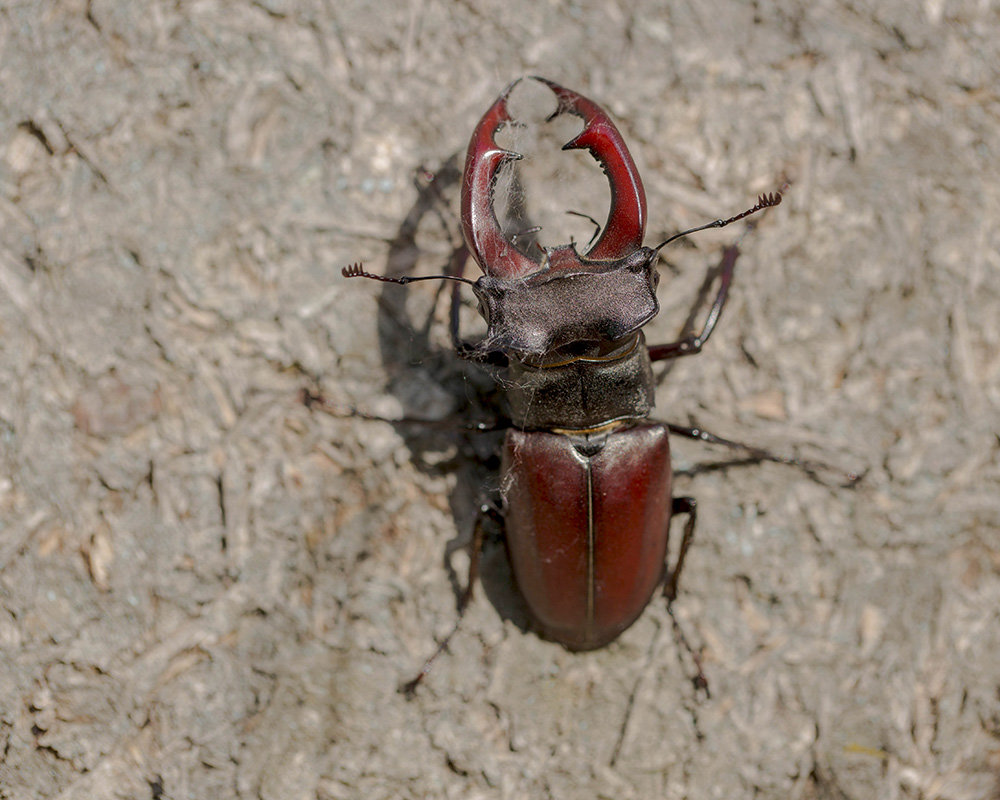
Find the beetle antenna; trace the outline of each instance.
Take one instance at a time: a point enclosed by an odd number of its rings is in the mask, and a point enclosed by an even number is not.
[[[745,218],[762,210],[779,205],[782,200],[781,191],[759,195],[757,202],[753,207],[737,215],[727,219],[718,219],[712,222],[681,232],[670,237],[655,247],[654,252],[658,251],[668,244],[687,235],[711,228],[721,228]]]
[[[362,277],[384,282],[406,285],[413,282],[427,280],[452,280],[472,285],[476,283],[469,279],[452,275],[412,276],[391,277],[374,274],[364,270],[361,263],[357,262],[342,269],[342,275],[347,278]]]

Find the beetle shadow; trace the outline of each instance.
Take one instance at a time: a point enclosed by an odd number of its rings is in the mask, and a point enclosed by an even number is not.
[[[460,550],[470,550],[479,507],[498,498],[499,457],[504,430],[479,431],[472,428],[477,423],[491,424],[507,418],[495,370],[461,358],[453,349],[434,343],[435,313],[442,302],[450,304],[452,282],[441,281],[425,320],[416,320],[407,307],[407,292],[422,291],[419,287],[406,288],[384,283],[378,299],[377,333],[383,367],[390,379],[388,391],[399,399],[407,417],[424,417],[414,405],[413,393],[406,390],[406,377],[420,370],[451,397],[462,398],[461,406],[445,420],[426,424],[407,422],[392,423],[411,455],[411,463],[422,472],[434,475],[455,474],[455,484],[448,501],[458,535],[446,545],[443,558],[458,608],[466,585],[466,575],[455,568],[453,556]],[[390,242],[383,273],[393,278],[413,274],[422,253],[416,239],[423,229],[433,226],[446,229],[454,242],[461,242],[460,226],[450,203],[461,184],[463,153],[454,153],[438,169],[430,180],[415,179],[417,195]],[[513,579],[501,532],[488,527],[479,565],[479,585],[502,619],[509,620],[522,630],[531,629],[526,607]],[[455,451],[451,457],[441,458],[441,452]],[[478,270],[471,258],[467,268]]]

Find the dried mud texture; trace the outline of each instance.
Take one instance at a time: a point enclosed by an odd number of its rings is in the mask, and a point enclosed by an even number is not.
[[[445,2],[10,2],[0,8],[0,798],[741,798],[981,800],[1000,797],[1000,227],[1000,10],[979,0],[863,3]],[[498,436],[463,434],[463,419],[488,419],[491,377],[448,352],[446,291],[340,279],[339,267],[360,260],[373,272],[439,271],[456,241],[457,171],[471,128],[502,87],[519,74],[543,74],[604,103],[618,121],[647,183],[650,239],[740,210],[787,177],[792,189],[745,242],[730,305],[704,354],[675,364],[658,390],[658,417],[868,473],[849,491],[777,465],[711,467],[733,454],[683,441],[676,443],[677,491],[699,499],[699,530],[675,610],[690,640],[702,650],[712,697],[694,691],[691,665],[658,602],[614,645],[574,655],[532,633],[511,589],[502,547],[489,544],[482,583],[460,633],[412,702],[396,692],[453,623],[457,591],[444,558],[461,577],[475,507],[497,482],[489,458]],[[650,342],[671,340],[695,306],[707,270],[739,230],[706,234],[668,250]],[[454,421],[432,429],[329,416],[302,404],[304,388],[343,408]],[[575,209],[602,217],[603,191]]]

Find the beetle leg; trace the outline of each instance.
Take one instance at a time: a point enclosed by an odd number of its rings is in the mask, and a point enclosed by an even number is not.
[[[672,501],[672,515],[687,514],[687,519],[674,568],[667,577],[664,587],[664,594],[670,604],[677,596],[679,578],[687,552],[693,539],[697,516],[697,504],[695,499],[690,497],[675,497]]]
[[[495,350],[485,350],[480,346],[481,342],[475,342],[463,339],[460,330],[461,282],[455,281],[452,288],[449,317],[449,327],[452,344],[456,353],[460,358],[491,366],[504,367],[508,365],[509,359],[505,353]],[[463,246],[456,249],[452,256],[447,273],[449,277],[462,278],[469,255],[469,250]]]
[[[744,451],[747,463],[756,463],[766,461],[796,467],[802,470],[816,482],[827,485],[820,477],[821,472],[833,473],[841,477],[841,487],[848,488],[855,485],[864,477],[864,473],[846,472],[826,463],[788,456],[779,455],[765,449],[721,437],[697,427],[688,427],[667,423],[669,432],[710,444],[720,445]]]
[[[692,680],[696,690],[705,691],[706,698],[710,696],[708,681],[705,675],[700,654],[692,647],[673,611],[673,603],[677,595],[679,578],[687,552],[693,539],[697,516],[697,504],[695,499],[690,497],[674,497],[672,501],[672,515],[687,514],[687,519],[674,568],[669,573],[664,584],[663,593],[667,601],[667,607],[675,634],[683,647],[690,655],[697,672]]]
[[[715,328],[727,300],[728,292],[733,276],[736,261],[739,255],[739,249],[734,245],[725,249],[717,271],[720,282],[720,286],[701,333],[696,336],[692,335],[671,343],[649,346],[650,361],[670,359],[699,353]]]
[[[472,599],[475,583],[479,575],[479,564],[485,536],[485,519],[500,520],[500,512],[492,505],[484,504],[480,507],[474,526],[469,556],[470,560],[467,583],[458,600],[458,616],[452,628],[425,662],[416,676],[399,687],[399,691],[409,699],[413,697],[418,685],[429,672],[437,658],[446,650],[452,638],[458,631],[467,608]]]
[[[334,418],[343,419],[355,418],[370,421],[383,422],[395,425],[410,425],[422,427],[431,430],[443,430],[448,431],[463,430],[479,433],[507,430],[513,424],[509,418],[498,416],[491,422],[475,422],[464,424],[457,424],[453,418],[435,419],[405,416],[397,417],[386,417],[362,411],[352,406],[338,406],[330,402],[320,393],[307,387],[299,391],[299,400],[307,409],[320,411]]]

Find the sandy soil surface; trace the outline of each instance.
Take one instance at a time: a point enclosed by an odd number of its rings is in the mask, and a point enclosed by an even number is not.
[[[461,798],[743,798],[980,800],[1000,797],[1000,96],[1000,9],[988,1],[737,3],[479,1],[33,2],[0,2],[0,798]],[[396,692],[452,625],[470,530],[477,506],[496,487],[495,434],[464,433],[464,420],[490,420],[492,377],[449,352],[446,290],[342,280],[339,268],[357,260],[376,272],[438,272],[457,242],[458,172],[472,127],[503,86],[521,74],[542,74],[601,101],[616,118],[646,181],[650,240],[739,210],[787,178],[793,187],[744,245],[730,304],[706,352],[671,368],[658,391],[657,417],[868,473],[852,491],[777,465],[731,466],[731,453],[681,440],[676,445],[677,492],[698,498],[701,519],[675,611],[704,660],[712,696],[694,691],[691,663],[658,602],[611,647],[577,655],[538,637],[525,622],[498,543],[487,546],[482,584],[461,631],[412,701]],[[668,249],[650,341],[672,340],[696,306],[706,272],[741,231],[725,229]],[[454,421],[424,429],[322,414],[302,404],[304,388],[343,408]],[[607,191],[599,174],[594,194],[565,196],[538,179],[533,202],[558,218],[568,206],[603,219]]]

